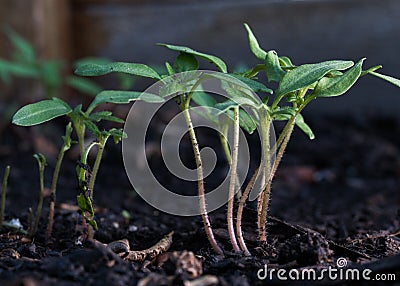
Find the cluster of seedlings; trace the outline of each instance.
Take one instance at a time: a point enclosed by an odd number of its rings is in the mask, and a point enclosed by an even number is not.
[[[297,125],[310,139],[314,138],[313,132],[304,120],[302,112],[309,103],[320,98],[340,96],[345,93],[362,77],[368,75],[375,76],[400,87],[400,80],[376,72],[381,66],[363,69],[364,58],[356,62],[345,60],[332,60],[311,64],[295,65],[287,56],[279,56],[275,50],[266,51],[261,48],[249,27],[245,25],[248,35],[250,50],[259,61],[257,65],[247,70],[239,72],[229,72],[225,63],[218,57],[202,53],[186,47],[162,44],[162,46],[179,53],[173,65],[166,62],[166,73],[160,73],[145,64],[117,62],[81,64],[74,72],[80,76],[100,76],[115,72],[153,79],[168,87],[173,86],[173,91],[180,90],[179,84],[191,84],[191,91],[176,95],[175,99],[185,118],[193,149],[193,155],[197,166],[199,203],[205,232],[212,247],[218,255],[225,253],[214,236],[207,210],[202,164],[198,143],[190,112],[193,105],[220,110],[220,113],[204,113],[205,117],[222,128],[221,145],[230,166],[229,179],[229,195],[227,199],[227,226],[233,250],[248,255],[252,255],[244,240],[241,224],[244,207],[257,180],[261,179],[259,194],[257,202],[257,225],[260,244],[267,242],[266,222],[272,182],[293,131]],[[13,116],[13,123],[22,126],[31,126],[43,123],[64,115],[69,119],[54,172],[51,190],[52,196],[46,237],[51,238],[57,181],[64,154],[74,142],[70,136],[75,132],[80,152],[80,158],[76,168],[80,193],[76,198],[84,224],[87,224],[87,238],[92,239],[97,225],[92,203],[96,178],[107,141],[112,137],[116,144],[126,136],[122,129],[101,129],[99,123],[105,121],[124,123],[122,119],[113,116],[111,111],[95,111],[103,103],[126,104],[140,99],[149,103],[165,102],[166,96],[132,91],[106,90],[98,93],[86,109],[81,104],[73,108],[60,99],[55,97],[24,106]],[[245,186],[241,186],[237,177],[239,134],[240,128],[251,134],[257,129],[262,143],[262,161]],[[211,63],[217,68],[219,73],[235,80],[221,86],[230,98],[222,100],[204,92],[199,92],[202,82],[192,77],[185,83],[171,81],[174,75],[199,70],[198,59],[203,59]],[[44,156],[36,155],[41,171],[41,198],[32,227],[28,232],[29,237],[35,234],[42,204]],[[284,121],[285,125],[279,134],[275,143],[270,143],[271,127],[274,121]],[[277,88],[273,90],[265,86],[258,78],[259,73],[265,73],[268,81],[276,83]],[[229,124],[233,125],[233,145],[230,150],[226,139],[229,128]],[[91,167],[88,161],[88,153],[97,148],[95,160]],[[88,145],[84,145],[88,132],[96,139]],[[5,189],[9,168],[7,168],[4,181],[2,206],[4,203]],[[220,117],[223,113],[233,120],[223,121]],[[234,200],[239,201],[235,219]],[[241,88],[244,84],[249,89]],[[256,93],[264,95],[259,98]]]

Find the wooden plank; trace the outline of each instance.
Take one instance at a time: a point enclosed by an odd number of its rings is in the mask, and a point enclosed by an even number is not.
[[[86,5],[117,4],[137,5],[140,4],[157,4],[161,5],[168,4],[181,3],[185,3],[189,4],[198,3],[198,1],[194,0],[162,0],[164,1],[156,0],[72,0],[74,5]],[[216,0],[204,0],[201,2],[211,2]]]
[[[4,28],[8,27],[14,30],[25,39],[31,42],[34,40],[34,28],[32,24],[32,2],[24,0],[0,0],[0,58],[10,60],[14,49],[14,48],[6,35]],[[34,90],[33,82],[17,79],[19,80],[14,80],[9,84],[3,83],[0,79],[0,108],[3,103],[3,108],[0,112],[11,112],[6,106],[26,102],[30,96],[26,96],[25,90]]]
[[[9,58],[12,50],[12,46],[4,32],[4,28],[8,26],[14,30],[27,40],[32,41],[33,39],[34,29],[32,23],[32,4],[30,1],[22,0],[1,0],[0,3],[0,57],[5,58]]]
[[[72,52],[71,49],[72,45],[71,40],[71,8],[71,0],[33,0],[33,15],[35,31],[35,37],[40,56],[47,59],[71,59]]]

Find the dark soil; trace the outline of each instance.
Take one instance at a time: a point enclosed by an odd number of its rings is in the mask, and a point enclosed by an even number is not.
[[[90,242],[77,243],[82,231],[80,218],[75,209],[76,184],[74,159],[68,158],[63,166],[58,195],[53,238],[46,244],[44,235],[47,223],[48,201],[47,197],[38,233],[32,242],[11,229],[3,228],[0,237],[0,285],[192,285],[262,285],[280,283],[275,275],[273,281],[258,279],[257,272],[267,264],[269,269],[296,269],[311,268],[319,271],[330,266],[336,268],[338,258],[347,258],[347,267],[357,269],[371,268],[373,274],[394,273],[400,280],[400,194],[400,123],[394,118],[327,118],[309,121],[318,138],[310,142],[300,131],[294,134],[274,184],[268,222],[268,246],[258,245],[256,227],[256,214],[250,203],[245,210],[244,222],[245,238],[253,256],[247,257],[233,253],[228,238],[223,208],[210,214],[216,237],[226,252],[225,258],[214,254],[205,236],[200,217],[180,217],[164,214],[144,203],[133,191],[124,171],[120,148],[111,144],[106,152],[95,191],[96,219],[100,227],[94,237],[104,244],[127,237],[133,250],[140,250],[152,246],[170,232],[174,231],[173,242],[169,251],[150,261],[138,262],[125,261],[101,245]],[[60,140],[45,136],[42,146],[31,138],[43,132],[8,126],[3,130],[0,139],[0,174],[7,163],[12,166],[6,205],[6,220],[18,217],[26,230],[28,207],[36,208],[38,193],[37,165],[32,156],[34,148],[48,147]],[[325,278],[320,284],[350,284],[355,282],[340,280],[330,281]],[[50,160],[46,181],[49,186],[54,163]],[[51,126],[55,134],[62,133],[62,128]],[[178,193],[188,186],[175,185]],[[130,214],[130,219],[121,215],[124,210]],[[303,286],[311,281],[296,282]]]

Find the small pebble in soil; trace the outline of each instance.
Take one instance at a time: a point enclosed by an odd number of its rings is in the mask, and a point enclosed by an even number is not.
[[[22,229],[23,227],[19,219],[20,218],[14,218],[10,220],[9,223],[9,224],[18,229]]]

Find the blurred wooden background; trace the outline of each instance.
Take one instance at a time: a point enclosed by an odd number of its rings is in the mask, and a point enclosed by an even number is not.
[[[0,0],[0,26],[9,25],[26,38],[34,42],[41,58],[59,58],[71,60],[87,56],[103,56],[111,59],[162,65],[165,60],[172,60],[175,54],[154,44],[160,42],[186,45],[198,50],[215,54],[222,58],[232,67],[245,62],[256,62],[249,51],[243,22],[249,23],[264,48],[277,50],[280,55],[290,55],[295,64],[306,63],[339,58],[356,60],[367,56],[365,67],[382,64],[384,73],[400,77],[400,62],[398,55],[400,48],[400,0],[314,0],[297,1],[281,0],[213,0],[200,1],[188,0],[47,0]],[[399,114],[400,100],[400,90],[376,79],[364,78],[349,95],[335,100],[321,100],[319,104],[312,104],[309,109],[314,112],[337,113],[359,112],[364,109],[371,113]],[[0,57],[5,58],[9,57],[11,46],[4,34],[0,32]],[[0,86],[0,93],[10,92],[10,87]]]

